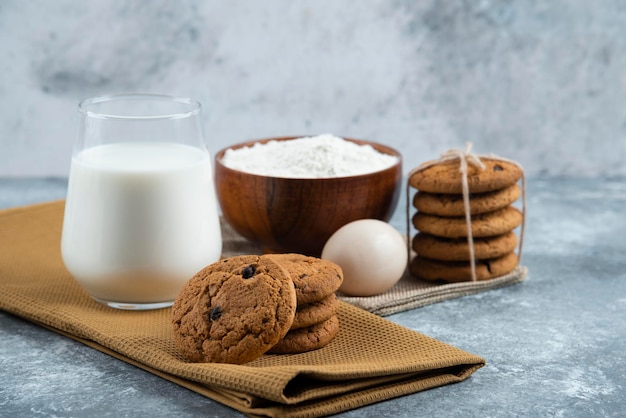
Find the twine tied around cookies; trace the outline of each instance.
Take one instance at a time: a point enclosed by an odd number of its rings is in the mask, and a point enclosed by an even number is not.
[[[526,211],[526,188],[524,171],[521,165],[515,161],[494,155],[495,154],[483,155],[471,153],[472,143],[467,141],[465,150],[455,149],[450,149],[442,153],[439,159],[423,163],[409,172],[408,179],[418,172],[437,164],[459,159],[459,172],[461,173],[462,193],[467,233],[467,239],[469,252],[471,275],[472,281],[477,281],[475,253],[472,229],[468,175],[468,163],[482,170],[486,167],[480,158],[486,158],[504,161],[511,163],[519,167],[522,173],[522,221],[518,249],[518,263],[521,263],[522,251],[525,227]],[[410,182],[407,180],[406,191],[406,221],[407,243],[407,263],[411,262],[410,213]]]

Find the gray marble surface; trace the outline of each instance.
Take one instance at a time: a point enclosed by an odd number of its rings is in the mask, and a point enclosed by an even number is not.
[[[471,140],[477,152],[491,152],[520,161],[532,175],[601,176],[626,175],[626,155],[624,98],[626,94],[626,9],[619,0],[540,0],[370,0],[348,1],[322,0],[244,0],[232,1],[206,0],[154,1],[4,0],[0,6],[0,176],[67,176],[77,125],[77,103],[86,97],[123,92],[148,92],[192,97],[203,103],[208,149],[213,153],[234,143],[268,136],[330,133],[382,142],[404,152],[407,170],[451,147],[462,147]]]
[[[538,416],[568,417],[619,417],[626,411],[626,224],[624,218],[626,203],[626,179],[544,179],[536,178],[528,181],[528,219],[523,261],[529,270],[529,277],[522,284],[444,302],[390,316],[389,320],[484,357],[488,363],[466,381],[376,404],[341,414],[346,417],[405,417],[426,416],[449,417],[469,416],[484,417]],[[241,416],[237,412],[132,366],[9,314],[0,311],[0,416],[48,417]],[[64,180],[6,180],[0,180],[0,207],[9,207],[64,197],[66,184]],[[403,211],[401,206],[391,223],[403,228]]]

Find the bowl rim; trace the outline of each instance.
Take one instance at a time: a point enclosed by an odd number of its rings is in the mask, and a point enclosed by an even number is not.
[[[241,173],[247,175],[261,178],[276,179],[287,181],[326,181],[343,180],[357,178],[361,178],[390,171],[394,172],[402,169],[402,154],[394,148],[384,144],[368,140],[339,136],[343,139],[361,145],[370,145],[379,152],[396,157],[396,162],[388,167],[375,171],[349,176],[323,177],[318,178],[310,177],[293,177],[271,176],[251,173],[231,168],[222,163],[223,156],[227,150],[253,146],[254,144],[259,143],[263,144],[272,141],[284,141],[314,136],[315,135],[296,135],[294,136],[289,136],[267,137],[240,142],[221,149],[215,155],[214,159],[216,167],[219,165],[220,169],[235,173]]]

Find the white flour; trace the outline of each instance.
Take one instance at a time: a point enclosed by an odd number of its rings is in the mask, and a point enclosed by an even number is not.
[[[350,176],[374,172],[385,169],[396,163],[398,159],[394,156],[381,153],[369,145],[360,145],[329,134],[319,135],[320,136],[299,138],[287,141],[270,141],[265,144],[258,143],[253,146],[236,149],[228,149],[224,154],[222,163],[229,168],[254,174],[276,177],[293,178],[326,178]]]

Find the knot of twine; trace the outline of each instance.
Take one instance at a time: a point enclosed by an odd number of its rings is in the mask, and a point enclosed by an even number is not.
[[[409,180],[413,174],[437,164],[458,159],[459,161],[459,171],[461,175],[462,192],[466,225],[472,281],[477,281],[475,253],[472,230],[471,213],[469,195],[468,170],[468,164],[475,166],[480,170],[484,170],[485,166],[480,157],[487,158],[497,159],[515,164],[522,169],[522,194],[523,198],[522,221],[518,251],[518,262],[521,262],[522,248],[525,225],[525,220],[526,192],[524,170],[517,162],[493,155],[483,156],[471,153],[472,143],[468,142],[464,151],[459,149],[450,149],[442,153],[439,160],[432,161],[422,164],[409,173]],[[410,264],[411,249],[410,226],[410,216],[409,209],[411,205],[410,200],[410,188],[409,181],[407,181],[406,196],[407,200],[406,205],[407,236],[408,242],[407,250],[408,254],[408,261]]]

